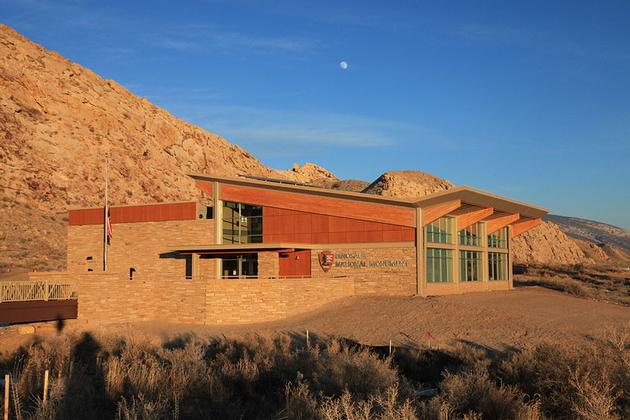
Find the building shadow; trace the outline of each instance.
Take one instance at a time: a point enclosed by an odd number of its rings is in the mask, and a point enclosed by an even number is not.
[[[108,400],[105,385],[105,379],[99,357],[102,347],[90,333],[85,332],[74,346],[71,353],[62,407],[63,418],[69,418],[98,419],[111,417],[115,411],[115,403]]]

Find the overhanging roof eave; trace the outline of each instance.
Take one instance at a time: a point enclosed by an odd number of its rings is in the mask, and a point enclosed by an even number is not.
[[[466,186],[458,186],[448,190],[432,194],[414,202],[414,206],[422,208],[428,207],[452,200],[460,200],[464,203],[484,207],[490,207],[494,208],[496,212],[517,213],[524,217],[535,218],[541,217],[549,212],[548,209],[529,204],[491,193]]]

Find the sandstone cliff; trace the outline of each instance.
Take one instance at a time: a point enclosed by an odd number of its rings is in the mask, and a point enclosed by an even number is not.
[[[103,179],[105,155],[109,158],[110,199],[113,204],[152,202],[195,199],[200,193],[186,173],[210,173],[220,175],[235,175],[239,173],[268,177],[283,178],[306,183],[322,179],[337,180],[331,173],[313,164],[295,166],[292,170],[280,171],[268,168],[246,151],[218,136],[181,120],[146,100],[136,96],[114,81],[106,80],[89,70],[30,41],[7,26],[0,25],[0,222],[0,267],[24,266],[42,269],[56,269],[64,267],[65,241],[64,215],[68,207],[101,205],[104,196]]]

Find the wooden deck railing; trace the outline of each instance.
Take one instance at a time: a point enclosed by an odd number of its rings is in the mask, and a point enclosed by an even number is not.
[[[54,300],[63,300],[76,299],[76,292],[74,286],[69,283],[62,283],[42,281],[0,281],[0,302],[13,302],[34,301],[39,300],[43,301]]]

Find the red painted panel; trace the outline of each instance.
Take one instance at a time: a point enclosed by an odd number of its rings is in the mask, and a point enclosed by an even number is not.
[[[111,224],[122,223],[127,223],[159,221],[194,220],[197,216],[197,202],[188,202],[186,203],[172,203],[128,206],[120,207],[110,207]],[[69,210],[69,225],[88,225],[103,224],[103,220],[104,208],[93,208],[87,209]]]
[[[311,276],[311,250],[301,250],[303,251],[298,251],[283,253],[280,254],[279,263],[279,276],[284,277],[290,277]]]
[[[264,206],[263,211],[263,243],[279,242],[310,243],[318,244],[337,243],[390,242],[415,241],[415,229],[408,227],[391,224],[318,214],[285,209],[280,209]]]
[[[220,191],[220,196],[222,200],[232,201],[274,207],[281,209],[289,209],[302,212],[324,214],[330,216],[372,221],[413,227],[415,223],[415,213],[414,209],[389,205],[384,205],[359,201],[341,199],[316,196],[308,194],[283,192],[259,188],[255,188],[222,184]]]

